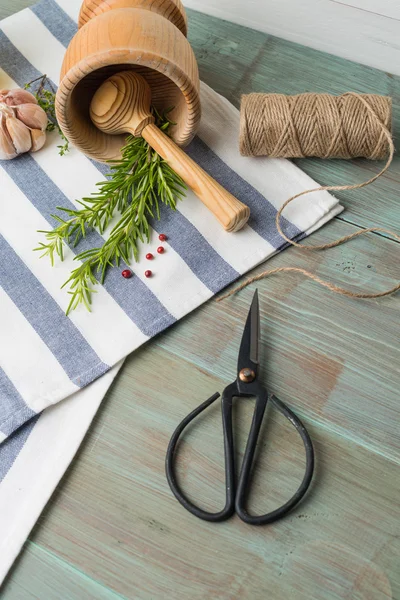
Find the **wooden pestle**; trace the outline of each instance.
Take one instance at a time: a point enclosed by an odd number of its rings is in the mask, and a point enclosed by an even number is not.
[[[226,230],[231,232],[240,230],[248,220],[250,213],[250,209],[228,192],[217,182],[195,163],[188,155],[154,124],[155,119],[150,110],[151,98],[151,91],[149,86],[142,76],[132,71],[124,71],[109,78],[98,88],[91,102],[90,109],[90,116],[97,128],[109,134],[115,134],[130,133],[136,137],[142,136],[149,144],[171,167],[185,182],[221,223]]]

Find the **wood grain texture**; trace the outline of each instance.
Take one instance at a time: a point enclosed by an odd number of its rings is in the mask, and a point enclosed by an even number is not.
[[[92,121],[99,130],[111,136],[129,133],[137,137],[142,136],[148,143],[171,167],[193,191],[227,231],[232,232],[240,230],[248,221],[250,214],[249,208],[226,190],[206,172],[168,136],[154,124],[155,119],[151,110],[151,91],[145,79],[138,74],[131,71],[124,71],[116,74],[107,80],[99,87],[94,95],[90,105],[90,117]]]
[[[25,600],[29,599],[46,600],[60,599],[65,600],[124,600],[122,596],[112,592],[86,575],[80,568],[73,567],[66,562],[33,543],[29,542],[26,546],[25,551],[18,561],[19,568],[24,570],[26,577],[23,581],[18,577],[11,576],[8,580],[0,597],[8,597],[14,600]]]
[[[48,509],[32,537],[35,542],[75,566],[84,565],[87,575],[127,598],[151,599],[168,597],[218,600],[271,598],[275,600],[292,597],[316,600],[338,600],[344,598],[397,598],[399,593],[400,528],[395,501],[399,493],[398,464],[319,424],[300,410],[311,429],[318,457],[317,474],[311,494],[287,519],[266,528],[251,528],[236,518],[223,524],[215,525],[199,521],[184,511],[171,494],[164,475],[165,449],[174,427],[189,410],[226,383],[226,372],[220,377],[180,358],[178,370],[175,356],[153,342],[130,358],[117,385],[108,397],[78,458],[54,500],[57,509]],[[256,469],[251,510],[263,512],[276,506],[292,491],[302,475],[302,454],[296,434],[270,409],[262,449]],[[180,477],[187,490],[206,508],[215,509],[223,505],[224,483],[220,412],[217,405],[205,415],[199,428],[192,428],[183,445],[180,457]],[[251,416],[252,401],[242,401],[237,407],[235,422],[237,442],[242,451]],[[224,317],[229,308],[219,307],[219,320],[231,331],[230,346],[239,342],[241,325]],[[307,388],[301,383],[302,394],[311,391],[307,401],[311,408],[316,382],[310,374]],[[183,326],[188,334],[201,335],[199,327],[194,331]],[[296,399],[291,397],[287,400],[296,406]],[[177,373],[172,382],[169,377],[171,372]]]
[[[49,572],[62,582],[65,600],[189,598],[196,600],[283,600],[400,599],[399,438],[399,296],[375,301],[353,301],[332,295],[305,279],[290,275],[260,281],[263,374],[267,386],[297,411],[307,424],[315,442],[318,460],[316,478],[310,495],[288,519],[267,528],[250,528],[236,519],[217,526],[195,520],[174,500],[164,477],[164,456],[169,437],[183,416],[234,377],[239,340],[254,287],[218,305],[213,300],[132,355],[107,397],[76,459],[47,508],[3,590],[2,600],[60,600],[60,590],[52,587]],[[238,105],[241,93],[256,91],[323,91],[335,93],[350,90],[393,95],[395,132],[400,120],[400,79],[189,10],[189,38],[195,50],[202,79]],[[383,289],[399,278],[398,244],[375,234],[328,252],[306,254],[292,248],[271,259],[267,266],[301,265],[345,287]],[[223,504],[223,460],[218,405],[187,436],[180,457],[180,476],[187,490],[211,509]],[[290,428],[271,409],[257,469],[252,509],[264,511],[289,495],[301,475],[301,456]],[[363,192],[340,195],[347,211],[312,237],[314,243],[323,243],[372,223],[400,229],[399,199],[400,165],[397,158],[387,176]],[[305,160],[298,163],[322,183],[355,181],[368,177],[379,165],[362,161],[331,161]],[[235,424],[239,447],[243,450],[252,410],[252,401],[239,403]]]
[[[35,0],[0,0],[0,19],[6,18],[12,14],[30,6],[35,3]]]
[[[380,71],[274,37],[266,35],[189,10],[190,23],[189,40],[195,51],[199,66],[201,79],[226,96],[239,108],[241,95],[251,92],[282,93],[291,95],[304,92],[315,92],[339,94],[349,91],[387,95],[392,96],[393,108],[393,130],[395,145],[400,131],[400,78]],[[400,155],[396,153],[389,173],[374,184],[359,191],[335,193],[347,210],[339,218],[361,227],[380,226],[400,232],[399,190],[400,186]],[[297,165],[322,185],[354,184],[367,180],[380,170],[382,163],[360,159],[351,161],[312,159],[295,160]],[[213,37],[212,32],[218,27],[218,34]],[[250,60],[249,67],[244,65]]]
[[[400,48],[398,41],[400,18],[400,10],[398,0],[304,0],[300,2],[296,0],[252,0],[248,3],[241,0],[185,0],[185,6],[202,12],[271,34],[278,37],[323,51],[376,68],[400,75]]]
[[[142,8],[158,14],[165,17],[179,29],[186,37],[187,33],[187,18],[181,0],[153,0],[151,3],[146,0],[84,0],[81,9],[79,17],[79,27],[81,27],[91,19],[110,10],[118,8]]]
[[[397,426],[399,376],[398,369],[400,354],[398,340],[400,332],[398,297],[393,296],[384,301],[351,300],[335,295],[297,274],[281,274],[261,281],[233,297],[220,303],[211,303],[187,319],[187,328],[174,327],[168,335],[160,338],[159,345],[178,360],[185,359],[194,363],[202,370],[222,377],[234,374],[240,331],[256,285],[260,291],[261,312],[265,343],[263,357],[267,372],[266,383],[276,395],[307,413],[307,420],[316,419],[321,426],[333,429],[339,434],[390,458],[400,462],[400,438]],[[365,289],[382,290],[400,276],[398,263],[391,258],[392,246],[398,252],[398,245],[378,236],[359,237],[347,246],[316,253],[305,253],[293,248],[269,260],[268,267],[296,265],[316,273],[323,278],[354,290]],[[329,241],[351,233],[356,229],[347,223],[336,221],[312,236],[313,242]],[[254,270],[253,274],[265,269],[264,265]]]
[[[239,231],[247,222],[250,216],[250,209],[226,190],[206,172],[197,165],[194,161],[154,124],[150,124],[144,128],[142,135],[150,145],[172,168],[178,174],[219,221],[226,231],[231,232]]]
[[[342,3],[344,5],[356,8],[376,15],[377,17],[382,16],[394,19],[400,20],[400,8],[397,0],[340,0]],[[338,1],[336,0],[330,0],[333,1]]]
[[[66,136],[73,144],[90,157],[99,160],[120,158],[120,150],[127,136],[109,136],[95,128],[89,117],[89,105],[96,90],[105,79],[121,70],[134,69],[144,76],[152,90],[152,103],[161,112],[174,106],[170,114],[171,121],[177,124],[170,129],[170,134],[176,143],[184,146],[192,139],[196,132],[200,119],[199,80],[196,59],[186,38],[178,28],[160,14],[139,8],[119,8],[96,16],[77,32],[71,41],[66,52],[61,72],[61,82],[57,93],[56,104],[57,118]]]

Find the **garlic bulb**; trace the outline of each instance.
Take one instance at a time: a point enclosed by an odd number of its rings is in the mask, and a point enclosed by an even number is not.
[[[34,152],[43,147],[46,139],[46,129],[48,121],[46,113],[39,105],[35,97],[30,93],[25,90],[19,89],[12,90],[0,90],[0,160],[8,160],[14,158],[20,154],[30,151]]]

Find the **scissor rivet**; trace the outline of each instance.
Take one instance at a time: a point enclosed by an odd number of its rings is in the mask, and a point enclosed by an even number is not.
[[[239,379],[243,382],[249,383],[250,382],[254,381],[254,380],[256,376],[255,372],[251,369],[249,368],[243,368],[239,373]]]

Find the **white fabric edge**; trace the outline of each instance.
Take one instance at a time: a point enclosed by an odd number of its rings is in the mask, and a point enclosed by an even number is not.
[[[326,223],[330,221],[344,210],[344,207],[339,204],[334,207],[316,223],[305,232],[304,232],[307,237],[312,233],[322,227]],[[269,255],[266,259],[262,258],[258,263],[249,269],[249,271],[257,267],[266,262],[271,258],[281,253],[283,250],[276,250],[273,254]]]
[[[306,236],[310,235],[314,232],[319,229],[325,224],[344,211],[344,206],[338,204],[330,210],[317,221],[308,229],[305,232]]]
[[[57,404],[47,409],[39,420],[9,472],[1,483],[0,490],[0,529],[2,536],[0,543],[0,586],[20,551],[29,533],[69,465],[79,447],[102,400],[112,382],[122,365],[122,361],[106,374],[86,388]],[[309,228],[304,232],[308,235],[315,231],[343,210],[343,206],[337,205],[329,210],[332,199],[325,198],[321,208],[328,211]],[[56,0],[61,7],[76,21],[80,0]],[[56,436],[58,452],[53,444],[53,452],[46,454],[48,440]],[[33,461],[37,470],[38,456],[41,460],[39,464],[41,468],[39,473],[30,467]],[[14,515],[19,514],[19,519],[10,518],[10,509]],[[268,257],[263,257],[259,262],[264,262]],[[223,153],[217,152],[224,161]],[[61,436],[58,429],[61,424]],[[305,174],[299,170],[305,179]]]
[[[0,490],[0,529],[3,535],[0,546],[0,586],[20,552],[30,532],[76,453],[93,419],[102,400],[122,365],[122,361],[107,373],[89,386],[63,401],[45,410],[12,467],[2,482]],[[37,468],[38,460],[37,449],[41,447],[41,454],[47,446],[46,437],[53,437],[58,441],[59,450],[49,453],[45,451],[39,464],[41,468],[39,473],[30,468],[30,462],[34,460]],[[343,206],[337,205],[305,233],[310,234],[343,211]],[[7,503],[12,506],[12,512],[21,515],[14,528],[14,519],[10,519],[7,510]],[[62,424],[61,433],[54,427],[55,423]],[[25,508],[29,502],[29,510]],[[66,421],[70,426],[66,427]]]
[[[201,81],[202,118],[201,125],[197,135],[223,160],[225,164],[247,181],[277,209],[291,196],[303,190],[311,190],[319,187],[318,183],[290,160],[283,158],[271,158],[266,156],[250,157],[240,155],[238,142],[240,129],[240,111],[226,98],[217,93],[205,83]],[[310,214],[319,219],[338,203],[337,198],[325,190],[320,190],[296,199],[285,208],[284,217],[302,231],[306,231],[310,226]],[[220,131],[224,131],[224,135],[219,135]]]
[[[0,586],[21,550],[29,534],[77,451],[101,402],[122,365],[122,360],[103,376],[85,388],[59,403],[46,409],[35,426],[11,468],[1,483],[0,490]]]
[[[289,161],[264,158],[257,159],[240,156],[237,143],[239,128],[239,112],[229,101],[206,85],[201,83],[202,106],[204,114],[199,134],[222,161],[238,173],[274,205],[278,206],[300,188],[313,187],[314,182]],[[104,288],[99,288],[94,314],[90,315],[82,310],[71,315],[71,319],[100,358],[110,366],[138,347],[143,340],[137,330],[109,297]],[[274,248],[248,226],[233,235],[223,231],[215,219],[210,219],[209,211],[189,193],[184,203],[178,208],[211,245],[218,254],[239,273],[243,274],[255,265],[274,253]],[[144,273],[148,266],[143,252],[139,262],[130,269],[138,276],[175,318],[179,319],[211,297],[212,293],[191,270],[170,247],[168,251],[169,270],[159,270],[157,277],[146,280]],[[1,28],[24,56],[39,70],[55,74],[57,70],[54,61],[57,56],[60,63],[64,52],[63,47],[29,8],[8,18],[0,24]],[[69,272],[68,261],[58,265],[51,278],[47,280],[49,264],[34,257],[30,248],[37,243],[35,233],[31,244],[27,239],[22,241],[11,226],[13,215],[11,214],[6,238],[20,257],[61,307],[66,308],[67,295],[59,289],[64,280],[63,271]],[[325,192],[296,200],[284,213],[287,218],[292,210],[293,216],[289,219],[302,231],[307,231],[321,220],[338,201]],[[93,323],[99,320],[105,311],[111,319],[105,321],[115,333],[110,323],[119,317],[119,326],[130,330],[135,343],[128,334],[124,338],[124,346],[110,344],[106,336],[92,334]],[[61,168],[61,161],[68,165],[71,157],[59,157],[50,145],[41,152],[33,155],[34,159],[59,188],[60,182],[52,173]],[[39,399],[32,398],[29,403],[36,411],[44,407],[43,400],[48,405],[53,403],[41,395]],[[41,38],[48,51],[44,56],[35,42]],[[32,217],[38,218],[36,229],[41,229],[42,218],[37,217],[35,210],[30,207]],[[33,34],[22,39],[20,35],[21,25]],[[16,388],[20,388],[18,378],[9,377]],[[78,163],[87,163],[93,168],[82,155]],[[64,397],[74,391],[66,388]],[[61,390],[57,397],[52,396],[52,400],[60,400]],[[79,0],[71,0],[78,9]],[[30,206],[26,199],[26,210]],[[95,328],[96,333],[104,329]],[[115,354],[114,347],[120,350]]]

